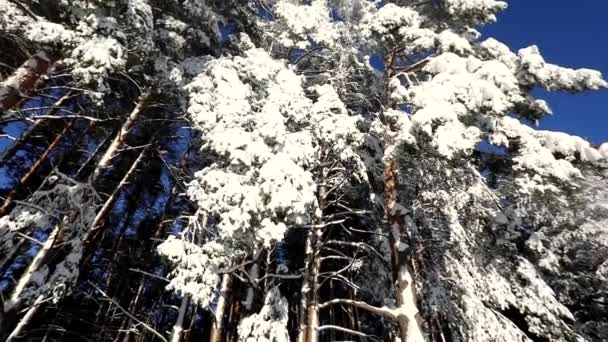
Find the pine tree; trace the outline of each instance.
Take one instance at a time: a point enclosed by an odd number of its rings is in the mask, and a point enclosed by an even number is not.
[[[606,241],[608,144],[594,146],[580,137],[532,128],[551,111],[548,104],[530,94],[537,86],[550,91],[580,92],[608,87],[597,70],[564,68],[545,61],[536,45],[514,52],[496,39],[482,37],[477,28],[495,21],[508,4],[495,0],[390,1],[336,0],[211,1],[207,0],[26,1],[0,0],[0,44],[15,53],[0,52],[0,128],[18,134],[0,148],[0,175],[7,174],[6,186],[0,187],[0,339],[163,341],[332,341],[336,340],[469,341],[600,341],[608,339],[607,291],[608,245]]]

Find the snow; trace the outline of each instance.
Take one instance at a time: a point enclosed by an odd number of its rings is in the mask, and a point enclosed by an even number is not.
[[[600,152],[604,159],[608,160],[608,143],[604,143],[599,147],[598,151]]]
[[[68,30],[66,30],[64,26],[59,24],[47,22],[36,22],[30,25],[29,25],[27,33],[29,39],[35,42],[46,44],[60,42],[64,44],[72,44],[76,38],[75,32]]]
[[[268,1],[273,20],[235,15],[246,8],[234,1],[225,9],[210,0],[167,1],[129,0],[114,2],[69,0],[58,2],[57,18],[33,20],[10,2],[0,1],[0,27],[25,39],[27,47],[60,49],[76,81],[103,96],[123,89],[111,89],[108,79],[120,73],[132,74],[144,87],[162,91],[163,103],[177,105],[201,134],[199,153],[205,157],[204,167],[193,174],[185,192],[196,208],[185,230],[167,238],[157,249],[170,265],[168,290],[191,297],[197,306],[210,307],[225,271],[283,243],[286,235],[316,222],[322,212],[317,199],[318,182],[327,165],[336,165],[323,185],[330,188],[346,177],[342,200],[347,207],[368,206],[374,213],[360,220],[373,232],[385,234],[382,219],[385,209],[407,213],[405,221],[414,242],[399,238],[394,247],[401,252],[422,253],[416,274],[407,274],[408,284],[417,283],[416,294],[423,317],[442,317],[454,340],[528,341],[530,337],[511,315],[519,313],[533,333],[552,341],[575,341],[585,334],[581,327],[590,313],[569,304],[591,291],[586,284],[604,284],[606,275],[606,170],[608,143],[595,147],[580,137],[528,127],[551,111],[548,103],[529,94],[534,87],[571,92],[608,87],[599,71],[567,68],[547,63],[535,45],[515,52],[493,38],[480,41],[476,27],[493,21],[507,3],[494,0],[444,0],[438,8],[435,2],[389,2],[354,0]],[[0,220],[0,255],[14,249],[18,232],[38,231],[48,235],[61,216],[65,225],[65,249],[52,264],[34,267],[12,296],[29,304],[41,293],[56,301],[67,294],[79,275],[83,233],[95,217],[97,200],[90,186],[58,177],[55,185],[42,188],[27,201],[47,210],[48,214],[22,204]],[[288,341],[289,303],[277,286],[279,281],[268,276],[260,288],[247,288],[247,308],[240,323],[238,340]],[[396,302],[391,271],[379,260],[355,260],[349,279],[362,289],[355,296],[384,305]],[[260,34],[254,42],[244,34],[220,47],[220,26],[234,20]],[[397,48],[396,74],[386,81],[381,72],[371,70],[370,59]],[[399,182],[393,203],[383,203],[385,161],[395,161]],[[391,248],[381,234],[366,241],[388,256]],[[293,66],[284,61],[290,51],[306,56]],[[481,142],[502,148],[499,154],[486,153]],[[287,261],[281,260],[276,273],[287,272]],[[362,328],[369,320],[361,315]]]
[[[247,342],[287,342],[290,340],[287,328],[289,308],[287,299],[281,295],[278,287],[273,287],[267,293],[264,300],[264,305],[259,313],[251,315],[242,319],[238,327],[238,341]]]
[[[10,299],[11,305],[31,304],[40,294],[47,294],[54,301],[60,300],[62,296],[70,293],[71,287],[78,278],[80,263],[83,251],[83,241],[84,235],[95,217],[97,209],[95,192],[89,184],[77,182],[58,173],[48,177],[43,185],[23,204],[18,205],[9,215],[0,218],[0,235],[3,239],[0,248],[1,253],[8,253],[8,249],[12,246],[17,232],[30,235],[35,232],[47,237],[45,243],[49,246],[38,251],[34,260],[39,259],[38,263],[34,262],[20,280],[17,287],[12,291]],[[63,246],[62,253],[55,259],[53,264],[42,264],[48,257],[47,253],[56,253],[54,249],[60,242]],[[51,240],[54,233],[64,240]]]
[[[230,267],[247,254],[252,255],[281,241],[291,226],[310,224],[317,211],[316,183],[310,169],[319,163],[320,147],[325,146],[332,154],[362,167],[355,148],[363,142],[362,135],[356,127],[359,117],[350,116],[333,87],[328,84],[312,87],[308,93],[315,94],[316,100],[312,102],[306,95],[302,77],[297,75],[282,61],[275,60],[263,50],[255,47],[243,36],[244,55],[210,60],[201,64],[202,70],[185,88],[189,95],[188,112],[196,126],[204,135],[203,151],[214,156],[212,164],[196,173],[188,186],[187,194],[199,208],[196,216],[203,219],[196,224],[212,234],[201,246],[191,245],[186,236],[191,230],[164,243],[159,248],[160,254],[168,256],[175,268],[169,289],[191,293],[194,299],[206,305],[209,294],[214,290],[219,278],[211,274],[221,267]],[[205,260],[213,260],[212,265],[198,266],[183,261],[192,253],[205,256]],[[193,275],[201,272],[209,274],[202,283]],[[213,252],[217,257],[206,256],[208,244],[214,244]],[[206,218],[213,218],[213,224],[208,226]]]
[[[439,44],[443,51],[449,51],[461,54],[473,51],[470,42],[466,38],[459,35],[450,30],[445,30],[439,33],[437,37]]]
[[[127,14],[131,21],[131,23],[134,27],[143,31],[147,31],[152,30],[154,26],[152,8],[148,2],[148,0],[128,0],[127,9]]]
[[[34,22],[34,20],[25,13],[19,8],[15,5],[9,1],[0,1],[0,27],[8,32],[13,31],[17,32],[23,29],[25,26]]]
[[[73,74],[86,84],[96,84],[100,90],[104,88],[105,78],[112,73],[123,69],[126,64],[126,53],[123,46],[115,39],[111,38],[94,38],[84,42],[72,51],[70,58],[65,61],[75,65],[75,69],[73,70]]]
[[[216,239],[205,243],[203,247],[191,246],[189,252],[205,255],[207,245],[212,244],[220,248],[213,250],[222,255],[223,261],[228,266],[237,260],[238,255],[264,247],[270,247],[271,243],[282,239],[288,225],[310,223],[310,213],[316,204],[315,184],[310,173],[303,168],[309,159],[310,139],[287,139],[292,134],[302,133],[312,104],[304,95],[300,79],[281,62],[272,60],[269,55],[259,49],[251,49],[242,57],[228,57],[209,62],[202,73],[186,88],[190,95],[189,112],[197,125],[209,141],[203,148],[219,156],[220,160],[195,174],[195,179],[188,185],[188,194],[198,205],[205,217],[217,216],[220,220],[213,229],[217,231]],[[176,284],[170,287],[178,290],[191,287],[198,290],[191,291],[195,299],[208,303],[208,296],[214,289],[220,277],[211,275],[202,283],[187,275],[197,271],[190,265],[179,262],[173,248],[163,246],[158,248],[161,253],[173,256],[177,272]],[[174,238],[171,243],[176,244],[180,239]]]
[[[496,21],[496,14],[501,11],[507,8],[507,4],[505,1],[489,0],[446,0],[444,5],[448,14],[454,17],[465,19],[469,19],[473,25],[482,24],[488,22],[492,22]]]
[[[220,279],[218,272],[220,267],[225,260],[223,252],[223,247],[219,244],[212,242],[208,242],[202,247],[180,238],[173,236],[169,236],[163,243],[158,246],[158,252],[162,255],[168,258],[171,263],[176,266],[170,275],[170,282],[166,289],[174,290],[182,295],[188,294],[200,305],[204,307],[208,306],[213,299],[216,287]]]
[[[288,30],[280,37],[282,46],[291,47],[297,47],[302,49],[309,46],[309,42],[304,37],[308,37],[318,43],[332,46],[338,35],[329,16],[330,10],[326,0],[312,0],[309,5],[298,5],[289,1],[277,1],[275,12],[278,18],[287,26]],[[303,37],[294,41],[293,35]]]
[[[530,82],[536,82],[540,85],[549,90],[557,90],[580,91],[590,89],[594,90],[607,87],[608,83],[604,81],[600,72],[588,69],[581,69],[575,70],[546,63],[540,53],[538,47],[533,45],[529,47],[519,50],[518,55],[524,70],[529,74]]]

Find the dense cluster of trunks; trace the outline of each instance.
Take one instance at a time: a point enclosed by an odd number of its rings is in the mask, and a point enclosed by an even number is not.
[[[8,95],[2,104],[5,108],[0,127],[7,135],[0,140],[0,216],[10,215],[16,208],[35,205],[28,201],[33,195],[50,189],[59,178],[90,184],[96,192],[95,218],[84,236],[84,251],[78,266],[78,278],[66,295],[58,298],[41,296],[8,306],[0,316],[0,335],[3,340],[164,341],[237,340],[242,311],[255,312],[263,303],[262,295],[256,295],[252,304],[245,304],[250,286],[243,279],[227,274],[217,290],[216,298],[208,308],[202,308],[184,297],[165,291],[168,266],[156,253],[156,246],[169,235],[181,232],[195,209],[184,193],[185,185],[192,173],[205,165],[205,159],[195,148],[201,139],[174,107],[163,103],[162,94],[142,94],[125,79],[113,79],[113,88],[124,89],[124,96],[107,99],[103,107],[93,105],[72,82],[69,74],[56,62],[34,67],[41,53],[14,66],[15,71],[2,85]],[[347,199],[338,189],[347,176],[340,171],[350,167],[327,161],[318,181],[329,185],[320,188],[318,196],[323,214],[313,229],[294,230],[271,250],[257,257],[269,261],[256,272],[261,275],[280,265],[289,263],[290,269],[303,270],[303,275],[282,275],[281,292],[299,294],[288,299],[290,339],[315,340],[352,338],[354,333],[364,330],[379,337],[387,333],[385,318],[395,318],[378,308],[373,320],[361,319],[367,315],[374,315],[373,307],[362,300],[351,278],[358,274],[348,269],[359,257],[371,258],[370,265],[382,265],[386,274],[391,274],[391,265],[367,242],[375,232],[370,222],[373,211],[370,203],[357,203],[361,208],[344,207],[362,198]],[[0,256],[0,291],[5,301],[30,282],[33,275],[44,266],[53,269],[66,253],[59,228],[51,230],[32,225],[20,231],[10,252]],[[382,306],[380,299],[369,297],[366,302]],[[297,317],[309,317],[300,323]]]

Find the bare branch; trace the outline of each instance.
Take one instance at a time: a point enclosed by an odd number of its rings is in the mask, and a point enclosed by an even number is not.
[[[161,334],[150,326],[144,322],[140,320],[125,309],[118,303],[107,295],[104,291],[91,282],[88,283],[94,287],[97,291],[109,301],[117,307],[121,311],[131,319],[139,324],[155,335],[163,341],[168,342],[166,338]]]
[[[130,271],[143,274],[153,278],[167,282],[169,282],[169,279],[147,272],[146,272],[142,270],[133,268],[129,268],[129,272]]]
[[[323,325],[318,328],[318,331],[331,330],[335,330],[339,331],[353,335],[365,338],[368,338],[375,341],[379,341],[379,340],[372,336],[361,332],[346,328],[334,325]]]
[[[351,300],[347,299],[334,299],[318,305],[318,309],[323,309],[330,306],[335,305],[348,305],[362,309],[363,309],[386,318],[392,320],[397,320],[397,314],[394,309],[386,307],[378,307],[374,306],[362,301]]]

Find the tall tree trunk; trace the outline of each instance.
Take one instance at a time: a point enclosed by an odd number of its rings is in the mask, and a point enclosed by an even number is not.
[[[47,159],[51,151],[58,145],[61,140],[71,127],[73,122],[73,120],[69,123],[68,123],[61,133],[57,135],[50,145],[47,147],[43,153],[37,160],[27,173],[21,178],[20,183],[16,186],[14,190],[9,193],[0,207],[0,217],[6,215],[9,211],[14,201],[31,179],[36,175],[38,170]]]
[[[131,302],[129,306],[129,312],[133,313],[137,312],[138,305],[144,290],[146,279],[143,275],[138,288],[135,296]],[[124,338],[123,337],[122,342],[130,342],[132,333],[131,326],[133,322],[130,316],[125,319],[125,324],[122,325],[122,331],[126,330]]]
[[[97,156],[105,147],[106,145],[112,137],[112,133],[110,133],[106,136],[105,136],[95,149],[90,155],[82,164],[78,169],[75,174],[74,178],[79,180],[81,176],[88,166]]]
[[[184,329],[184,321],[189,304],[189,295],[184,295],[182,299],[177,320],[173,327],[170,342],[181,342]]]
[[[315,227],[311,227],[308,233],[306,244],[306,260],[304,280],[302,284],[301,293],[302,298],[300,312],[300,331],[298,339],[299,342],[318,342],[318,336],[319,321],[318,312],[318,276],[320,269],[320,247],[323,231],[321,227],[323,221],[322,217],[316,220],[319,225]],[[321,212],[325,209],[325,186],[319,185],[318,201]]]
[[[100,159],[91,175],[91,180],[96,180],[100,174],[102,170],[109,166],[110,163],[117,151],[122,145],[126,137],[137,121],[145,108],[148,95],[142,95],[137,104],[119,130],[106,151]]]
[[[210,342],[222,342],[224,333],[224,318],[227,305],[228,298],[230,298],[230,290],[232,281],[232,277],[228,274],[224,274],[222,277],[220,292],[216,309],[215,316],[215,321],[212,326],[210,337]]]
[[[246,310],[250,312],[252,309],[255,293],[255,289],[253,285],[247,289],[246,297],[244,305]],[[255,280],[259,278],[259,265],[257,261],[255,261],[251,267],[249,273],[249,278]]]
[[[25,272],[20,278],[13,291],[10,298],[5,305],[7,310],[12,310],[20,305],[23,300],[22,294],[26,287],[34,276],[45,263],[53,247],[60,238],[61,225],[57,224],[38,253]]]
[[[384,115],[384,188],[385,214],[391,250],[391,260],[395,287],[396,307],[395,312],[400,331],[401,342],[424,342],[422,322],[417,305],[412,256],[415,251],[410,251],[410,256],[402,256],[399,251],[399,245],[404,244],[409,245],[411,235],[403,218],[406,214],[398,203],[398,163],[396,154],[398,149],[397,138],[400,134],[398,125],[394,118]],[[385,104],[387,108],[392,109],[396,106],[391,100],[389,83],[392,77],[395,58],[395,51],[387,55],[385,63]]]
[[[94,236],[95,236],[97,232],[103,225],[107,216],[110,212],[115,200],[122,189],[129,181],[131,177],[136,171],[150,146],[142,149],[138,156],[120,182],[98,212],[84,238],[85,245],[90,245]]]
[[[0,84],[0,112],[4,112],[14,107],[23,97],[27,93],[31,91],[41,76],[47,73],[54,60],[54,59],[48,52],[40,51],[34,55],[13,73],[13,75]]]
[[[42,304],[44,300],[44,295],[39,295],[33,305],[27,311],[23,318],[19,322],[13,330],[6,340],[6,342],[13,342],[19,339],[19,337],[28,323],[30,322]]]
[[[33,131],[39,127],[40,127],[42,123],[46,121],[45,119],[36,119],[34,123],[29,126],[26,131],[23,132],[17,141],[14,142],[0,154],[0,164],[4,163],[8,158],[12,157],[21,145],[23,143],[28,140]]]

